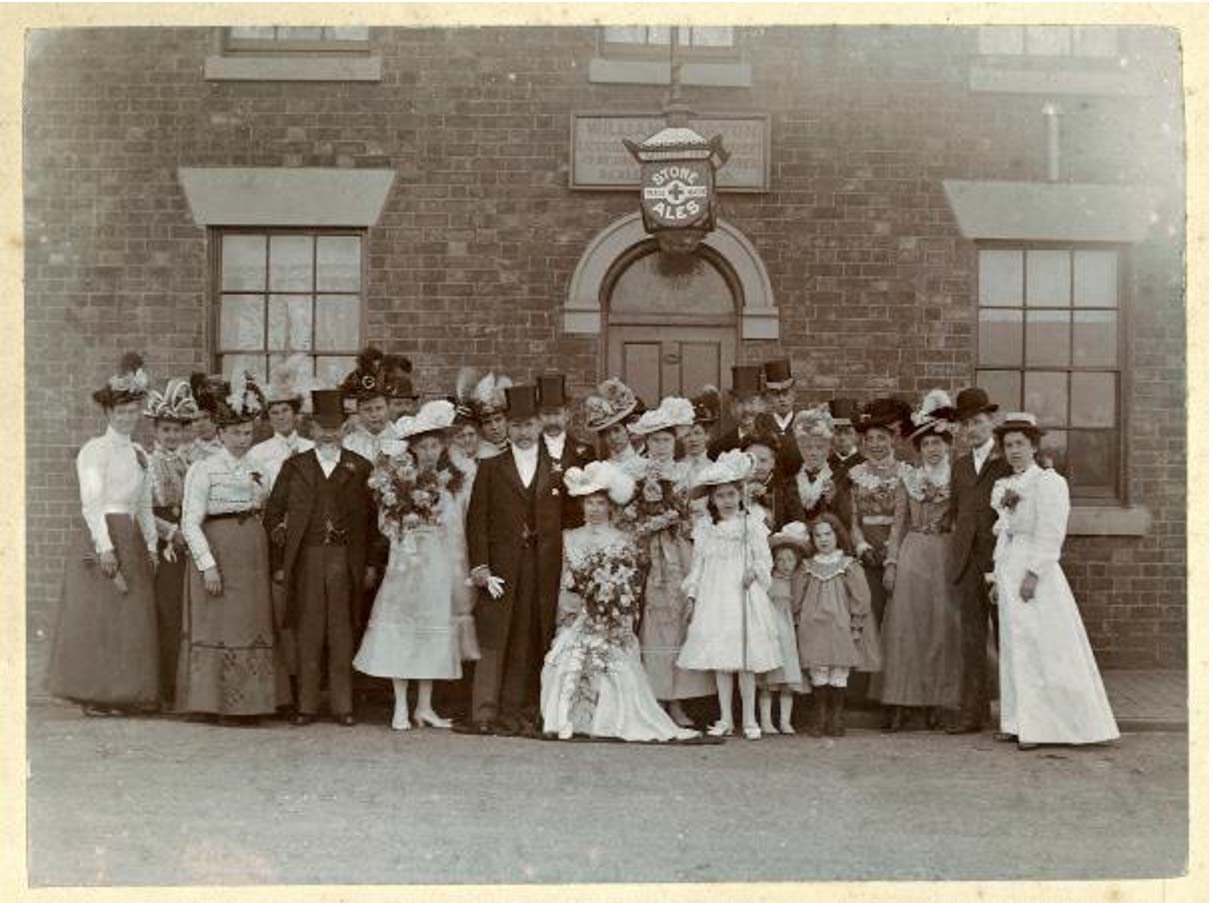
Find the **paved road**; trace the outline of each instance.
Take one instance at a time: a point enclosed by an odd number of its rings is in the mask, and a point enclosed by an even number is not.
[[[398,735],[378,725],[232,730],[165,720],[91,720],[57,704],[30,709],[30,875],[34,884],[382,883],[900,879],[1113,878],[1172,876],[1183,872],[1186,852],[1186,734],[1130,734],[1112,748],[1023,752],[987,737],[951,737],[918,733],[890,737],[862,730],[836,741],[800,737],[729,741],[725,746],[666,748],[462,737],[430,730]]]

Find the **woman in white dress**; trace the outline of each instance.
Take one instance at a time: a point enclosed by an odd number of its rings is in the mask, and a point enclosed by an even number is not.
[[[996,431],[1004,455],[1014,471],[994,484],[990,502],[997,514],[993,575],[1000,629],[1000,739],[1017,740],[1020,749],[1033,749],[1039,744],[1083,744],[1110,741],[1120,736],[1075,600],[1059,563],[1070,507],[1067,481],[1053,470],[1040,468],[1035,458],[1043,432],[1029,413],[1010,413]]]
[[[584,469],[570,468],[563,477],[570,496],[582,498],[585,525],[564,532],[564,562],[558,613],[560,625],[541,674],[541,708],[544,734],[568,740],[575,735],[635,741],[693,740],[699,732],[678,727],[656,700],[641,659],[639,643],[634,633],[633,614],[625,613],[613,619],[600,616],[577,591],[579,570],[595,553],[617,562],[636,561],[637,554],[629,536],[610,524],[611,506],[625,504],[635,492],[635,483],[624,471],[608,462],[592,462]],[[638,614],[638,579],[632,587]]]
[[[392,516],[380,498],[380,528],[391,544],[386,572],[376,597],[366,632],[353,664],[356,669],[371,676],[392,679],[395,696],[395,709],[391,725],[393,730],[408,730],[411,726],[407,700],[409,679],[418,681],[417,704],[413,715],[419,724],[448,729],[452,722],[439,716],[432,705],[433,680],[456,680],[463,674],[455,622],[456,538],[462,542],[462,512],[456,499],[464,474],[448,462],[443,435],[454,421],[454,406],[446,400],[427,402],[415,418],[403,417],[398,423],[415,459],[416,483],[402,490],[411,493],[429,473],[435,475],[436,501],[429,516],[416,523]]]

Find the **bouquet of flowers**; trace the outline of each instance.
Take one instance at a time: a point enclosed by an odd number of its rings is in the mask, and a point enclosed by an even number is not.
[[[650,474],[642,482],[634,500],[621,510],[618,526],[632,535],[640,548],[645,548],[647,539],[664,530],[681,526],[686,523],[688,514],[685,494],[677,489],[672,482],[660,478],[654,474]]]
[[[419,470],[411,453],[406,452],[394,457],[381,456],[367,483],[379,509],[381,522],[398,536],[422,526],[436,526],[440,524],[439,507],[441,490],[451,479],[449,471]],[[445,483],[442,474],[446,474]]]
[[[643,582],[641,567],[635,550],[628,544],[615,544],[590,552],[570,569],[572,588],[583,600],[584,630],[580,668],[572,689],[574,705],[583,704],[591,709],[596,703],[595,678],[609,670],[611,655],[634,638],[633,625],[640,611]]]

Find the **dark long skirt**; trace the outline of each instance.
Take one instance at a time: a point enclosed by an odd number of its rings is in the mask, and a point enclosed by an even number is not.
[[[223,591],[216,597],[206,593],[202,574],[192,562],[187,567],[183,603],[183,631],[177,677],[177,710],[184,712],[237,716],[273,714],[280,699],[275,678],[274,624],[271,595],[267,536],[260,522],[252,517],[241,523],[235,519],[212,519],[202,526],[222,579]]]
[[[176,696],[176,675],[182,631],[182,609],[186,563],[189,554],[187,550],[176,549],[176,560],[171,562],[165,560],[162,554],[164,543],[160,544],[161,553],[154,584],[159,640],[159,668],[160,698],[163,706],[170,708],[174,705]]]
[[[152,572],[145,541],[130,515],[108,514],[105,519],[127,590],[125,594],[101,571],[89,531],[83,527],[74,538],[65,567],[59,618],[50,655],[49,688],[52,694],[77,701],[119,706],[154,704],[159,697],[157,624]]]

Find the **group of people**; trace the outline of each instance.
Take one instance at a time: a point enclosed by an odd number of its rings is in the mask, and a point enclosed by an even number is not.
[[[735,693],[744,737],[795,733],[795,697],[808,700],[798,724],[812,736],[843,736],[847,701],[882,705],[886,732],[921,726],[959,734],[985,730],[995,690],[1000,697],[1000,736],[1023,747],[1106,742],[1119,735],[1076,605],[1059,563],[1070,505],[1066,481],[1038,458],[1043,431],[1029,412],[998,412],[981,388],[929,392],[916,408],[896,398],[836,399],[800,410],[789,359],[733,368],[729,427],[722,429],[721,396],[713,387],[649,407],[621,380],[608,379],[583,401],[583,424],[597,442],[582,443],[570,431],[570,403],[561,374],[540,375],[532,385],[462,371],[452,396],[419,403],[408,360],[367,348],[340,387],[310,386],[306,357],[276,366],[267,385],[195,374],[154,391],[136,354],[94,395],[109,423],[77,456],[83,522],[68,558],[50,666],[50,689],[96,717],[160,710],[239,727],[282,713],[300,727],[318,718],[323,696],[336,723],[355,725],[356,674],[392,681],[395,731],[422,725],[470,734],[705,743],[737,733]],[[434,682],[462,681],[470,697],[460,719],[443,718],[434,705]],[[155,434],[151,453],[131,439],[142,417]],[[698,724],[689,711],[714,694],[719,709]],[[254,445],[254,428],[265,420],[273,434]]]

